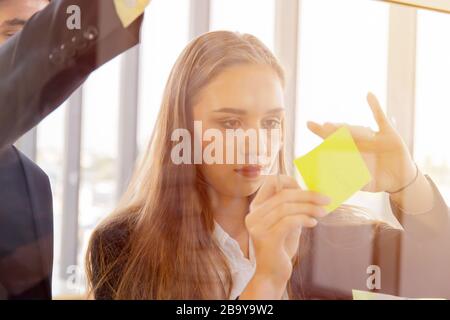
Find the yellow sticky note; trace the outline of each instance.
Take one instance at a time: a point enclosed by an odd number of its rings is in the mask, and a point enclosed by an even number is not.
[[[412,298],[397,296],[380,293],[358,290],[353,289],[352,292],[353,300],[447,300],[443,298]]]
[[[353,300],[408,300],[408,298],[379,293],[366,291],[358,290],[353,289],[352,292]]]
[[[114,0],[114,4],[118,15],[122,23],[125,28],[127,27],[141,15],[150,2],[150,0]]]
[[[319,192],[331,198],[331,203],[325,207],[326,212],[331,212],[367,184],[371,181],[371,175],[354,141],[348,128],[343,126],[327,138],[317,147],[305,155],[294,160],[295,165],[299,171],[308,189],[314,191]]]

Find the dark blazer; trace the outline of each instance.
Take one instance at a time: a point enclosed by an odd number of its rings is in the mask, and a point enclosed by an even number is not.
[[[10,145],[64,102],[86,79],[90,73],[116,56],[139,43],[142,15],[127,28],[123,28],[115,10],[112,0],[53,0],[47,7],[33,16],[19,33],[0,46],[0,222],[0,298],[51,298],[52,235],[53,231],[50,189],[47,178],[41,170],[22,154]],[[81,30],[68,30],[65,20],[70,16],[65,12],[70,5],[78,5],[81,11]]]
[[[0,299],[51,299],[51,287],[53,236],[53,218],[51,189],[48,177],[39,167],[13,146],[9,146],[0,153]]]
[[[125,29],[122,25],[115,10],[112,0],[54,0],[44,9],[29,20],[23,29],[0,47],[0,148],[12,143],[34,126],[66,100],[86,79],[91,72],[124,51],[138,44],[142,20],[142,16]],[[69,30],[66,25],[66,20],[69,16],[66,12],[69,5],[79,5],[81,12],[81,30]]]

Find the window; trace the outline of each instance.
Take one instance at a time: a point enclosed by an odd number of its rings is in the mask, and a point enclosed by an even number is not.
[[[54,235],[54,252],[53,269],[57,270],[60,263],[60,255],[62,247],[61,239],[61,235],[63,200],[63,168],[64,164],[65,116],[67,109],[67,103],[65,103],[57,109],[38,125],[37,131],[36,162],[48,176],[50,181],[53,199]],[[54,291],[58,292],[60,283],[57,279],[54,282]]]
[[[189,0],[166,0],[162,1],[153,1],[147,11],[142,30],[142,40],[141,49],[139,101],[138,134],[138,145],[140,150],[144,151],[149,141],[160,106],[164,88],[171,69],[177,58],[189,40]]]
[[[304,155],[319,144],[322,140],[311,132],[305,125],[308,120],[319,122],[342,122],[358,125],[369,126],[375,129],[376,125],[366,101],[366,95],[368,91],[375,93],[383,105],[386,99],[386,95],[389,13],[389,6],[376,1],[344,0],[337,1],[329,0],[303,0],[300,10],[298,80],[296,119],[295,156]],[[374,209],[374,214],[383,213],[384,200],[382,194],[358,193],[347,202]]]
[[[118,131],[119,88],[120,66],[121,59],[119,57],[111,61],[91,75],[83,87],[83,107],[81,151],[78,227],[78,255],[77,260],[78,272],[84,273],[84,256],[91,233],[101,219],[111,213],[116,203],[116,191]]]
[[[267,45],[270,49],[274,50],[275,5],[275,0],[247,0],[243,1],[237,0],[211,0],[211,30],[220,30],[237,31],[243,33],[249,33],[255,35]]]
[[[448,140],[450,129],[448,122],[450,118],[450,93],[449,89],[450,79],[450,43],[447,38],[450,31],[450,16],[446,14],[422,10],[418,14],[416,95],[415,134],[415,159],[424,172],[429,174],[438,186],[446,201],[450,201],[450,152]]]

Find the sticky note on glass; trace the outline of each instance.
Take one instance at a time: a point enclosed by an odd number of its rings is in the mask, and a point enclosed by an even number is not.
[[[391,295],[373,292],[357,290],[353,289],[352,292],[353,300],[445,300],[447,299],[439,298],[410,298]]]
[[[141,15],[150,2],[150,0],[114,0],[114,4],[118,15],[122,23],[125,28],[127,27]]]
[[[308,189],[314,191],[321,193],[331,198],[331,203],[325,207],[326,212],[331,212],[372,180],[371,175],[354,141],[348,128],[343,126],[328,137],[317,147],[305,155],[294,160],[294,164],[300,173]]]
[[[408,300],[408,298],[390,295],[379,293],[366,291],[356,290],[353,289],[352,292],[353,300]]]

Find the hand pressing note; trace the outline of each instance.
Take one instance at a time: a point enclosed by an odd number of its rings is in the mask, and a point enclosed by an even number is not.
[[[333,123],[327,122],[321,125],[312,121],[307,122],[308,128],[314,133],[324,139],[333,133],[340,127],[345,126],[349,129],[354,140],[372,176],[372,181],[365,186],[362,190],[372,192],[379,192],[383,191],[390,192],[395,191],[414,179],[416,172],[416,168],[406,144],[385,115],[375,95],[370,92],[367,96],[367,100],[379,129],[377,132],[367,127],[342,123]]]

